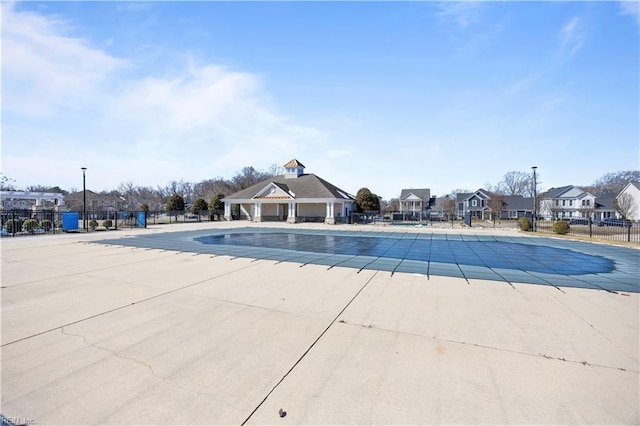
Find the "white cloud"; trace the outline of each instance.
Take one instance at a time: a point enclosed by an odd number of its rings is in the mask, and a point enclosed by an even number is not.
[[[439,4],[440,11],[439,16],[454,22],[460,27],[465,28],[478,19],[478,13],[480,2],[470,1],[446,1]]]
[[[558,36],[560,43],[560,49],[563,54],[569,57],[573,56],[583,45],[586,38],[586,34],[581,23],[581,19],[577,17],[574,17],[562,28]]]
[[[640,2],[636,0],[637,1],[620,1],[619,3],[621,14],[625,15],[629,15],[633,16],[638,24],[640,25]]]
[[[282,163],[294,156],[310,158],[324,142],[324,135],[317,130],[301,125],[279,112],[265,90],[260,77],[256,74],[236,71],[215,64],[195,64],[188,57],[181,69],[140,71],[145,65],[113,56],[70,34],[64,20],[21,11],[11,3],[3,6],[3,144],[3,173],[17,181],[18,186],[45,184],[64,186],[76,181],[79,167],[88,167],[91,173],[93,190],[110,189],[125,181],[154,186],[176,179],[195,181],[220,176],[229,177],[243,166],[250,165],[260,168]],[[135,66],[139,78],[128,77],[124,71]]]
[[[126,61],[114,57],[93,48],[86,41],[65,35],[68,26],[62,18],[46,18],[34,13],[16,11],[13,3],[4,3],[2,7],[2,45],[3,110],[31,116],[49,115],[57,108],[81,108],[88,102],[92,102],[96,89],[106,82],[111,73],[126,66]]]

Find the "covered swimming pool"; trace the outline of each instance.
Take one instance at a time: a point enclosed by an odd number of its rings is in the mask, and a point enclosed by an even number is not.
[[[568,287],[590,288],[612,291],[640,292],[640,251],[631,248],[547,238],[515,236],[511,237],[405,232],[382,232],[252,228],[242,228],[175,232],[97,241],[100,243],[218,255],[298,263],[302,266],[309,264],[387,271],[421,274],[427,276],[446,276],[467,279],[477,279]]]

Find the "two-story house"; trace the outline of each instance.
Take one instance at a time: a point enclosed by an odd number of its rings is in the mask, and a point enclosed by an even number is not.
[[[428,218],[428,211],[430,207],[430,188],[425,188],[423,189],[402,189],[399,201],[399,213],[419,219]]]
[[[596,196],[573,185],[570,185],[557,188],[553,188],[540,196],[540,215],[545,218],[554,219],[585,218],[590,218],[594,220],[599,220],[612,217],[618,217],[614,204],[615,194],[603,194]]]
[[[475,218],[484,219],[492,219],[496,217],[503,219],[517,219],[521,217],[533,215],[533,199],[519,195],[505,195],[493,193],[483,189],[479,189],[472,193],[461,193],[457,194],[458,217],[464,217],[468,214]]]

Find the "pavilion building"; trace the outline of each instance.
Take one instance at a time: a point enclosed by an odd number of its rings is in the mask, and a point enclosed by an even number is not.
[[[225,204],[224,216],[226,220],[248,219],[255,222],[270,221],[276,221],[292,223],[303,222],[323,222],[327,224],[344,223],[355,207],[355,197],[340,188],[313,174],[304,173],[305,166],[295,158],[284,165],[285,173],[266,180],[230,195],[221,200]]]

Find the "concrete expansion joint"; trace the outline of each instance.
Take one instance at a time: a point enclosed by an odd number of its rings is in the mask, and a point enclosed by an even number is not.
[[[255,413],[264,403],[269,397],[299,364],[338,320],[338,319],[376,276],[379,271],[375,271],[363,285],[337,314],[329,324],[318,336],[289,369],[256,406],[253,410],[241,424],[243,426],[248,422]]]

